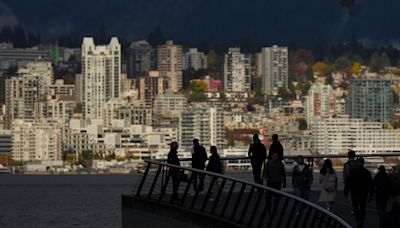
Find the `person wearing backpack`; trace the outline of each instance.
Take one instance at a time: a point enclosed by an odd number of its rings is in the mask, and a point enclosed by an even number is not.
[[[335,200],[337,188],[337,176],[335,171],[332,166],[332,163],[330,159],[326,159],[324,162],[323,166],[320,171],[320,182],[322,185],[321,189],[321,193],[318,201],[320,202],[324,202],[325,203],[325,207],[327,210],[331,210],[333,205],[333,203]]]

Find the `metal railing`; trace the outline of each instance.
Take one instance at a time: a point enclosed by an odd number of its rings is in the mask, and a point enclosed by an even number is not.
[[[136,190],[135,197],[150,201],[166,204],[204,215],[228,223],[248,227],[325,227],[329,228],[334,227],[343,227],[350,228],[351,226],[338,216],[326,210],[319,206],[290,194],[247,181],[224,175],[191,168],[173,165],[159,160],[146,160],[147,165],[141,180]],[[204,192],[191,190],[193,175],[204,176]],[[174,184],[178,196],[174,198]],[[179,173],[178,179],[176,173]]]

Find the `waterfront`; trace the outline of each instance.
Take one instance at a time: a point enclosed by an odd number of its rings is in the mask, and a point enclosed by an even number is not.
[[[139,175],[135,174],[131,175],[25,175],[0,175],[0,227],[5,228],[17,228],[32,227],[42,228],[46,227],[59,228],[63,227],[102,228],[106,228],[121,227],[121,210],[120,203],[121,194],[131,192],[137,182]]]

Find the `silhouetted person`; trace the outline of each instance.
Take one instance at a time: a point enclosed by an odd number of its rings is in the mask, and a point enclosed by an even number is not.
[[[257,134],[253,134],[253,142],[250,146],[249,148],[248,155],[250,159],[255,183],[262,184],[262,180],[261,176],[262,166],[264,164],[266,157],[266,149],[265,147],[261,142]]]
[[[345,192],[345,196],[347,197],[350,191],[352,206],[354,211],[357,224],[357,227],[362,227],[365,219],[366,211],[366,205],[368,198],[368,194],[370,200],[372,200],[373,192],[373,183],[371,173],[367,169],[363,167],[364,163],[364,159],[360,158],[358,162],[358,166],[350,171],[350,173],[346,181],[348,187]]]
[[[351,150],[349,150],[348,155],[348,161],[344,164],[343,169],[343,174],[344,188],[344,192],[349,192],[347,182],[347,180],[351,171],[352,170],[358,166],[358,160],[356,160],[356,155],[355,151]],[[349,198],[351,198],[351,193],[350,196],[346,196],[346,199],[347,203],[350,199]],[[354,214],[354,212],[352,209],[351,214]]]
[[[205,169],[205,162],[208,160],[206,151],[204,147],[200,145],[198,139],[193,139],[192,162],[192,168],[203,170]],[[194,191],[203,191],[204,189],[204,174],[202,173],[192,172],[192,176],[191,177],[194,189]],[[198,182],[198,178],[199,180],[199,185]]]
[[[178,191],[179,183],[181,176],[182,175],[180,170],[176,168],[170,167],[169,170],[169,174],[172,178],[173,186],[173,194],[172,198],[175,199],[179,198],[178,197]],[[168,156],[167,163],[175,165],[180,166],[180,162],[178,157],[177,155],[177,151],[178,147],[179,147],[177,142],[171,142],[170,147],[170,151],[168,154]]]
[[[272,144],[270,145],[268,158],[269,160],[273,158],[270,156],[274,153],[277,153],[280,161],[284,160],[283,159],[283,147],[279,141],[278,140],[278,136],[279,135],[276,134],[272,135]]]
[[[331,210],[333,203],[335,200],[337,189],[337,176],[335,171],[333,168],[332,163],[330,159],[326,159],[324,162],[323,166],[320,171],[320,183],[322,184],[320,197],[319,198],[319,202],[323,202],[325,203],[325,207],[327,210]]]
[[[207,171],[217,173],[222,174],[222,166],[219,154],[218,155],[217,149],[215,146],[211,146],[210,149],[211,156],[209,157],[209,161],[207,166],[206,169]],[[219,179],[217,178],[215,181],[213,189],[217,189],[217,191],[220,187],[219,183]],[[209,201],[214,201],[214,197],[213,199],[211,195],[210,197]],[[212,190],[211,194],[212,196],[214,191]],[[212,175],[211,178],[213,178]]]
[[[379,218],[380,228],[382,228],[391,227],[389,215],[386,209],[386,206],[389,198],[391,194],[391,182],[390,178],[386,172],[385,167],[380,165],[378,169],[379,171],[375,176],[373,180],[374,192],[375,190],[375,196],[376,206]]]
[[[266,164],[264,168],[264,178],[266,179],[267,187],[269,187],[277,190],[281,190],[282,186],[284,189],[286,186],[286,174],[285,169],[283,163],[279,160],[279,156],[277,152],[272,154],[272,159],[269,160]],[[277,209],[277,208],[279,204],[280,197],[279,196],[275,196],[273,201],[273,205],[271,204],[273,195],[275,194],[271,193],[267,194],[267,198],[268,210]]]
[[[295,195],[301,198],[308,200],[308,197],[311,186],[313,180],[313,176],[309,166],[304,163],[304,157],[300,155],[297,158],[296,164],[293,169],[292,176],[292,183]]]
[[[222,172],[222,167],[220,157],[215,146],[211,146],[210,149],[211,156],[209,157],[209,161],[207,166],[206,169],[207,171],[212,172],[218,173],[221,174]]]

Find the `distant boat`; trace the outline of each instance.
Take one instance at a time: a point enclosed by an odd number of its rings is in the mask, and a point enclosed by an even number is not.
[[[10,174],[11,172],[9,168],[5,167],[4,166],[0,164],[0,174]]]

